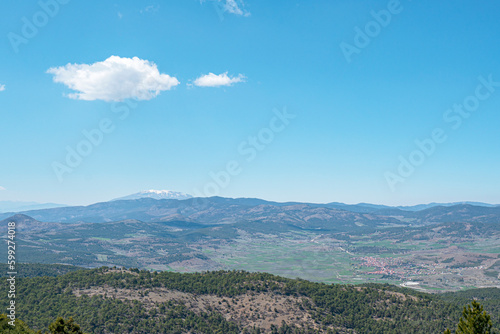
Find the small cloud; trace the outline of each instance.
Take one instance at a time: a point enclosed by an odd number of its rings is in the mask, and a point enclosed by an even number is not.
[[[123,15],[121,12],[118,12],[117,15],[119,19],[122,19]]]
[[[149,13],[158,12],[160,7],[161,6],[157,4],[155,5],[150,5],[140,10],[141,15],[142,14],[145,13]]]
[[[236,77],[229,77],[226,72],[219,75],[212,73],[198,77],[194,82],[194,85],[201,87],[211,87],[230,86],[235,83],[244,82],[246,77],[240,74]]]
[[[0,85],[0,91],[4,91],[5,89],[5,85],[1,84]]]
[[[112,56],[104,61],[91,64],[68,64],[64,66],[51,68],[46,72],[53,75],[53,81],[57,83],[62,83],[76,92],[68,95],[69,98],[90,101],[96,100],[111,101],[121,101],[125,99],[132,98],[139,100],[149,100],[159,95],[161,91],[169,90],[181,83],[176,78],[159,72],[155,63],[135,57],[131,58],[122,58],[118,56]]]
[[[246,17],[250,16],[250,12],[249,12],[245,10],[244,9],[245,4],[244,4],[243,0],[211,0],[214,4],[214,6],[219,7],[223,12],[227,12],[233,14]],[[201,4],[202,3],[206,0],[200,0]]]
[[[0,191],[3,191],[7,189],[1,186],[0,187]]]
[[[225,11],[226,11],[233,14],[240,15],[244,15],[244,13],[242,9],[240,8],[236,2],[236,0],[226,0],[226,2],[224,6]],[[241,5],[243,5],[243,1],[239,1],[241,2]]]

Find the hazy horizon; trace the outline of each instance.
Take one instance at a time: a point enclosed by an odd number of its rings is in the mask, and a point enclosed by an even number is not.
[[[500,205],[499,203],[492,203],[486,202],[465,200],[461,201],[435,202],[437,201],[421,202],[417,202],[410,204],[388,204],[384,203],[362,202],[350,202],[338,201],[314,202],[291,200],[279,201],[281,200],[274,200],[266,198],[257,197],[239,196],[234,197],[222,196],[217,196],[221,197],[234,199],[243,198],[255,198],[267,201],[274,202],[282,203],[291,202],[295,202],[317,204],[339,203],[349,205],[358,205],[362,204],[379,205],[394,207],[403,207],[407,206],[410,207],[419,205],[440,204],[465,203],[480,203],[490,205]],[[33,205],[38,204],[51,204],[71,206],[85,206],[94,204],[98,203],[107,202],[118,199],[133,194],[123,194],[123,196],[119,196],[115,198],[93,201],[81,203],[66,203],[44,202],[38,202],[34,201],[30,202],[19,200],[0,200],[0,202],[4,202],[24,203]],[[208,198],[206,195],[201,198]]]

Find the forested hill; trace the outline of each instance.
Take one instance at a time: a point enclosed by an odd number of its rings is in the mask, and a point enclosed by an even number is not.
[[[52,277],[61,275],[73,271],[82,270],[82,267],[73,266],[69,265],[56,264],[24,263],[18,263],[16,267],[17,277],[29,277],[50,276]],[[9,268],[8,264],[4,263],[0,265],[0,277],[8,277]]]
[[[289,279],[264,273],[253,273],[238,271],[224,271],[182,274],[170,272],[152,273],[146,271],[99,268],[99,269],[75,271],[54,277],[19,278],[17,282],[17,317],[36,330],[43,330],[59,316],[66,318],[73,316],[84,332],[95,333],[291,333],[442,333],[446,327],[454,327],[461,315],[462,305],[449,296],[444,298],[387,285],[352,286],[348,285],[329,285],[296,279]],[[6,291],[2,290],[0,306],[2,310],[6,308]],[[498,288],[489,293],[490,298],[498,298]],[[2,289],[6,289],[6,281],[2,279]],[[498,329],[498,317],[494,324]]]

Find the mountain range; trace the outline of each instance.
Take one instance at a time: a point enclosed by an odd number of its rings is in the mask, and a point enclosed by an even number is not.
[[[404,210],[399,208],[366,204],[351,205],[340,203],[319,204],[294,202],[280,203],[254,198],[235,198],[211,197],[180,200],[144,198],[116,200],[89,205],[45,209],[0,214],[0,232],[6,232],[8,223],[15,220],[20,261],[27,263],[51,263],[68,264],[92,268],[104,265],[144,268],[150,270],[198,271],[230,269],[271,272],[275,274],[327,282],[354,283],[379,281],[399,284],[410,279],[418,279],[423,287],[453,291],[463,286],[497,286],[500,276],[500,259],[498,249],[500,206],[482,206],[467,204],[459,204],[448,206],[433,206],[417,211]]]
[[[469,202],[435,203],[421,204],[410,206],[392,206],[366,203],[348,204],[337,202],[332,202],[323,204],[296,202],[283,202],[283,203],[254,198],[227,198],[227,204],[230,202],[237,205],[250,206],[265,205],[280,206],[305,205],[309,207],[320,207],[343,210],[358,213],[368,213],[382,215],[411,217],[413,215],[404,212],[415,212],[437,207],[451,207],[461,205],[469,205],[477,207],[481,207],[492,208],[500,206],[498,205],[480,202]],[[69,208],[69,212],[73,212],[77,208],[84,208],[80,206],[70,206],[63,204],[14,201],[0,201],[0,217],[6,217],[15,213],[29,213],[34,210],[38,214],[42,212],[41,210],[59,208]],[[151,189],[120,197],[113,199],[108,202],[97,203],[86,207],[92,209],[104,203],[145,199],[162,200],[175,200],[182,201],[195,198],[192,195],[180,192],[168,190],[157,190]],[[215,197],[210,199],[202,198],[193,200],[196,203],[213,203]],[[68,217],[68,221],[74,221],[72,217]],[[215,202],[221,203],[221,198]],[[54,212],[66,212],[64,210]]]
[[[339,203],[316,204],[293,202],[282,203],[250,198],[237,198],[209,197],[211,198],[165,199],[142,198],[136,199],[121,199],[84,206],[73,206],[25,211],[19,212],[42,222],[75,223],[101,223],[131,219],[147,222],[185,221],[206,224],[224,224],[242,222],[275,222],[292,224],[302,228],[318,229],[335,226],[339,229],[366,226],[423,225],[442,222],[473,222],[492,223],[500,221],[500,206],[482,206],[467,204],[459,204],[448,206],[433,206],[417,211],[412,211],[383,206],[372,206],[365,204],[350,205]],[[0,213],[0,219],[6,219],[15,213]]]

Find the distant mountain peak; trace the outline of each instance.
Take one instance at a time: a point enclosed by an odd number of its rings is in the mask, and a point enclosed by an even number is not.
[[[0,201],[0,213],[6,213],[10,212],[10,213],[26,211],[32,210],[36,210],[53,208],[64,207],[68,205],[49,203],[26,202],[20,201]]]
[[[185,193],[168,190],[158,190],[150,189],[119,198],[113,199],[113,201],[118,200],[131,200],[144,198],[161,199],[172,199],[183,200],[188,199],[194,197]]]
[[[20,228],[25,230],[31,227],[35,227],[38,225],[43,224],[31,217],[23,214],[16,214],[14,215],[1,221],[0,222],[0,230],[6,230],[9,222],[15,222],[16,224],[16,228]]]
[[[8,222],[12,221],[17,223],[22,222],[35,222],[37,221],[33,218],[27,215],[23,214],[16,214],[14,215],[1,221],[0,223]]]

